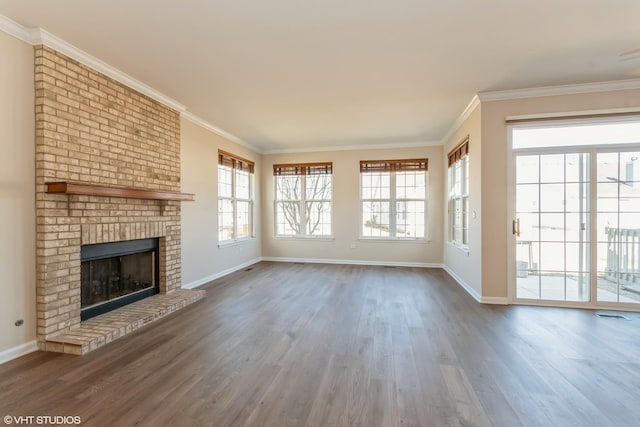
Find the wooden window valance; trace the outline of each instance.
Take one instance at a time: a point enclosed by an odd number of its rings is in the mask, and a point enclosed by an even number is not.
[[[466,136],[461,143],[457,145],[454,149],[449,152],[448,157],[448,166],[450,167],[462,159],[469,154],[469,136]]]
[[[279,164],[273,165],[273,170],[274,176],[284,176],[307,175],[328,175],[332,174],[332,162],[323,162],[319,163],[311,163],[289,164]]]
[[[428,171],[428,159],[424,159],[415,159],[393,160],[372,160],[360,161],[360,173],[373,172],[381,172],[404,171]]]
[[[226,166],[233,169],[236,169],[254,174],[255,163],[251,161],[232,154],[218,149],[218,155],[219,165]]]

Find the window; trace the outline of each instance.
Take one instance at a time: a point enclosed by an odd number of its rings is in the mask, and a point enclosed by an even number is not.
[[[361,230],[361,237],[368,238],[413,239],[425,237],[426,177],[428,159],[411,159],[407,160],[386,160],[360,161],[361,183],[361,209],[362,213]]]
[[[469,138],[468,136],[448,154],[449,176],[449,189],[450,241],[459,245],[468,246],[469,216],[469,165],[468,146]]]
[[[274,165],[275,195],[274,199],[275,225],[275,232],[277,236],[311,237],[328,237],[332,234],[331,213],[332,183],[332,163],[285,164]]]
[[[219,243],[228,242],[251,237],[253,236],[253,185],[254,163],[223,151],[219,150],[218,155],[219,162],[218,167],[218,237]]]

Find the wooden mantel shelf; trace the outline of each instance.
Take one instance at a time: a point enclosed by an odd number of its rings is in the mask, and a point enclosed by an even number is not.
[[[99,196],[129,198],[150,200],[169,201],[194,201],[194,194],[155,190],[148,190],[133,188],[111,187],[100,185],[83,183],[63,182],[52,182],[47,184],[47,193],[54,194],[81,195]]]

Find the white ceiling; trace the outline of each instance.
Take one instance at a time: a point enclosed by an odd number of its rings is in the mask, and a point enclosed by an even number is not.
[[[40,27],[186,105],[188,111],[263,150],[389,143],[406,144],[440,140],[476,92],[635,78],[640,77],[640,55],[623,57],[619,55],[640,48],[640,0],[268,0],[195,0],[173,1],[145,0],[0,0],[0,13],[27,27]]]

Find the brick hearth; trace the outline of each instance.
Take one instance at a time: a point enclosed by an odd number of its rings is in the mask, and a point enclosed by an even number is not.
[[[156,295],[82,322],[81,326],[51,338],[45,344],[46,350],[71,354],[81,355],[98,348],[114,340],[133,332],[149,323],[159,319],[191,304],[205,297],[205,290],[192,291],[186,290],[178,290],[166,295]]]

